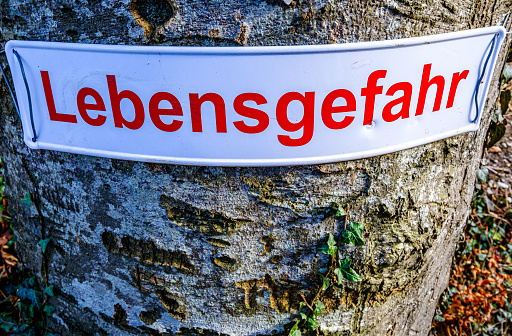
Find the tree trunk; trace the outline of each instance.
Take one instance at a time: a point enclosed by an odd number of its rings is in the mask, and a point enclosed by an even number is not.
[[[327,311],[318,318],[321,332],[334,335],[427,335],[439,296],[446,287],[453,253],[464,227],[489,120],[498,92],[498,70],[489,94],[480,130],[395,153],[356,161],[306,166],[261,168],[225,168],[151,164],[28,149],[22,141],[22,128],[7,90],[3,87],[0,141],[11,214],[17,237],[17,248],[26,266],[55,287],[57,312],[48,320],[51,329],[63,335],[218,334],[235,335],[286,334],[296,317],[301,293],[310,300],[320,282],[316,272],[327,266],[327,256],[316,251],[330,231],[338,237],[346,224],[334,214],[338,205],[347,210],[349,220],[364,223],[366,230],[364,247],[344,247],[340,253],[353,259],[352,266],[364,280],[331,287],[322,296]],[[375,1],[278,0],[252,1],[145,0],[79,1],[2,0],[1,40],[18,39],[113,44],[210,45],[279,45],[357,42],[427,35],[500,24],[511,4],[508,0],[482,1]],[[52,238],[44,256],[37,241]],[[497,67],[501,67],[505,53],[502,49]],[[32,202],[27,202],[27,193],[32,194]]]

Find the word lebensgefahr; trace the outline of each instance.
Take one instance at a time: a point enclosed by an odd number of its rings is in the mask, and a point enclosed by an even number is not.
[[[339,130],[349,127],[355,127],[354,121],[357,114],[364,114],[362,125],[371,125],[377,113],[387,123],[422,115],[425,108],[428,90],[434,90],[433,112],[440,110],[443,105],[447,109],[452,108],[459,85],[471,85],[462,81],[468,77],[469,70],[461,70],[447,76],[431,74],[432,63],[423,65],[419,88],[415,90],[411,82],[398,82],[388,87],[378,84],[379,80],[384,79],[388,70],[375,70],[368,75],[366,87],[361,88],[360,92],[353,92],[344,88],[335,88],[325,96],[319,97],[314,91],[304,92],[284,92],[275,104],[275,115],[269,115],[263,108],[269,102],[265,96],[256,92],[243,92],[237,95],[232,102],[226,101],[220,94],[212,92],[192,92],[188,94],[188,101],[180,100],[170,92],[163,91],[154,93],[149,100],[143,102],[136,92],[129,90],[119,91],[116,76],[112,74],[105,75],[110,104],[108,109],[104,99],[96,89],[86,86],[77,91],[76,104],[79,115],[89,126],[102,127],[108,118],[113,118],[114,127],[137,130],[150,120],[156,128],[163,132],[179,132],[185,127],[191,127],[192,132],[203,132],[202,116],[204,103],[211,103],[214,107],[216,133],[228,133],[227,112],[236,112],[230,117],[236,130],[241,133],[252,134],[266,132],[271,122],[277,122],[283,133],[302,131],[301,136],[285,134],[277,134],[277,139],[281,145],[293,147],[306,145],[314,136],[315,124],[315,100],[322,99],[320,115],[323,123],[328,129]],[[65,123],[77,123],[77,115],[56,110],[49,71],[40,71],[41,78],[50,120]],[[289,104],[301,104],[304,111],[299,121],[289,117]],[[121,102],[124,98],[134,106],[130,114],[135,116],[127,120],[121,108]],[[393,98],[377,111],[375,101],[377,95],[384,95]],[[364,106],[357,106],[356,95],[364,97]],[[448,90],[447,100],[443,103],[443,93]],[[173,108],[160,108],[162,102]],[[248,124],[244,118],[253,119]],[[167,118],[168,123],[163,121],[162,117]],[[173,119],[169,123],[169,116]]]

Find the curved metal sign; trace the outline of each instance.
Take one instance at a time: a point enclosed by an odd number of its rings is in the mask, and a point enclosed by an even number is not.
[[[28,147],[131,160],[183,164],[230,166],[267,166],[308,164],[357,159],[397,151],[477,129],[499,48],[506,32],[503,27],[491,27],[453,33],[398,40],[335,45],[273,47],[155,47],[92,45],[47,42],[9,41],[5,47],[20,106],[25,141]]]

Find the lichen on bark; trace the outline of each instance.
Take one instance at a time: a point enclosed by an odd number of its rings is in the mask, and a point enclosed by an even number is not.
[[[53,240],[48,249],[48,278],[58,294],[51,300],[58,310],[50,320],[51,329],[64,335],[118,334],[249,335],[284,333],[285,326],[295,317],[300,294],[311,295],[319,284],[315,271],[326,267],[327,259],[316,251],[329,232],[339,235],[345,225],[334,215],[338,205],[348,210],[349,219],[366,224],[366,245],[361,247],[344,247],[340,252],[351,259],[364,281],[330,289],[324,299],[328,311],[319,319],[323,333],[335,335],[427,335],[438,297],[446,285],[453,250],[464,226],[489,117],[497,92],[497,84],[492,84],[481,130],[399,152],[356,161],[292,167],[246,168],[199,167],[141,163],[29,149],[23,144],[21,127],[5,89],[2,93],[0,123],[0,148],[19,251],[26,266],[40,275],[42,261],[37,242],[43,235]],[[432,34],[498,24],[511,4],[506,1],[329,1],[325,0],[209,1],[116,1],[107,2],[10,0],[0,2],[2,40],[19,39],[111,44],[212,45],[280,45],[338,43],[388,39]],[[36,193],[45,224],[43,228],[36,207],[20,201],[28,193]]]

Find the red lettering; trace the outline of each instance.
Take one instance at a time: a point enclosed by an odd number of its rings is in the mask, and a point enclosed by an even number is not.
[[[95,90],[91,88],[85,87],[80,90],[77,95],[77,104],[78,110],[81,116],[86,123],[92,126],[100,126],[104,124],[107,118],[103,115],[98,114],[97,118],[91,118],[87,111],[89,110],[98,111],[106,111],[104,102],[102,98],[99,93]],[[85,103],[85,97],[90,96],[94,99],[95,103]]]
[[[453,74],[452,80],[449,92],[447,104],[446,108],[449,108],[453,106],[456,90],[458,87],[459,82],[463,79],[466,79],[469,72],[469,70],[465,70],[461,73],[458,72]]]
[[[217,133],[226,133],[227,131],[226,115],[225,104],[223,98],[219,95],[215,93],[207,93],[199,97],[197,93],[189,93],[191,115],[192,127],[192,132],[202,132],[202,127],[201,106],[205,101],[209,101],[213,103],[215,110]]]
[[[345,89],[339,89],[331,92],[327,95],[323,102],[322,107],[321,113],[323,122],[328,128],[333,129],[342,129],[350,125],[355,118],[356,117],[350,116],[346,116],[340,121],[335,121],[333,118],[333,113],[337,113],[352,112],[356,110],[356,101],[354,95],[349,91]],[[342,98],[345,100],[346,104],[342,106],[333,106],[334,102],[338,98]]]
[[[55,121],[74,123],[77,123],[77,119],[75,115],[65,114],[61,113],[57,113],[55,105],[51,86],[48,71],[41,71],[41,76],[46,100],[49,113],[50,120]]]
[[[435,84],[437,88],[433,111],[437,111],[440,109],[441,103],[444,87],[445,82],[444,77],[440,76],[436,76],[429,80],[431,68],[432,64],[425,64],[423,70],[420,89],[418,103],[416,111],[416,116],[421,115],[423,112],[427,93],[429,88],[434,84]]]
[[[385,78],[387,70],[377,70],[370,74],[367,81],[367,87],[361,89],[361,95],[366,97],[365,105],[364,118],[363,125],[371,125],[373,121],[373,117],[375,101],[375,96],[378,94],[382,94],[383,90],[383,86],[376,86],[378,79]]]
[[[269,119],[268,115],[264,112],[258,109],[252,108],[244,105],[244,102],[249,100],[254,101],[258,105],[266,104],[267,102],[266,98],[262,95],[257,93],[242,93],[235,98],[233,105],[236,112],[240,115],[249,118],[257,120],[258,124],[254,126],[249,126],[243,121],[238,121],[234,122],[234,126],[240,131],[244,133],[253,134],[262,132],[268,127],[269,123]]]
[[[183,113],[181,105],[179,101],[175,96],[170,93],[166,92],[156,92],[151,98],[149,102],[149,114],[152,121],[155,126],[159,129],[166,132],[175,132],[182,126],[183,122],[178,120],[173,120],[170,124],[166,124],[162,122],[161,117],[162,115],[171,116],[183,116]],[[167,101],[171,104],[172,108],[170,109],[159,108],[160,101]]]
[[[134,130],[138,129],[143,125],[145,117],[143,104],[141,100],[138,95],[133,92],[128,90],[124,90],[118,93],[118,91],[115,76],[113,75],[107,75],[107,80],[111,103],[115,127],[122,128],[123,125],[130,129]],[[131,101],[134,107],[135,115],[133,121],[127,121],[123,116],[121,111],[120,104],[122,99],[127,99]]]
[[[281,97],[278,102],[276,108],[276,120],[283,130],[290,132],[295,132],[303,128],[303,136],[297,139],[293,139],[286,135],[278,135],[278,139],[280,143],[286,146],[301,146],[307,144],[312,138],[314,130],[314,100],[315,92],[307,92],[303,95],[297,92],[288,92]],[[304,114],[302,118],[299,122],[295,123],[290,122],[288,115],[288,105],[295,100],[299,101],[303,104],[304,110]]]
[[[404,119],[409,117],[409,112],[411,100],[412,92],[412,85],[408,82],[401,82],[395,84],[390,87],[386,93],[389,96],[393,96],[396,92],[400,90],[404,92],[404,95],[401,97],[393,100],[386,105],[383,110],[382,115],[384,121],[388,122],[392,122],[400,118]],[[401,110],[396,114],[392,114],[392,108],[398,104],[402,104]]]
[[[292,147],[304,146],[312,140],[314,134],[315,112],[315,92],[287,92],[279,98],[276,105],[275,118],[280,129],[276,138],[282,145]],[[115,75],[106,75],[107,83],[115,128],[139,129],[144,125],[145,119],[144,105],[141,99],[135,92],[128,90],[118,90]],[[238,115],[232,125],[239,131],[246,134],[255,134],[265,132],[270,126],[270,116],[261,106],[269,103],[261,93],[247,92],[234,97],[233,106],[234,111]],[[347,89],[336,89],[326,95],[321,105],[321,119],[327,129],[340,130],[349,127],[355,120],[358,106],[354,93]],[[179,98],[168,92],[155,92],[149,100],[148,109],[149,117],[157,129],[164,132],[175,132],[182,128],[184,113]],[[202,117],[203,103],[208,102],[206,109],[215,115],[208,116],[207,120],[215,120],[217,133],[227,133],[227,118],[225,101],[221,95],[211,92],[202,94],[196,93],[189,93],[192,132],[203,132]],[[399,82],[390,86],[385,95],[391,97],[382,110],[382,119],[387,122],[410,118],[413,89],[411,82]],[[78,111],[85,123],[92,126],[101,126],[106,123],[107,117],[105,103],[99,92],[90,87],[83,87],[78,91],[76,99]],[[423,66],[415,115],[419,116],[424,113],[427,96],[433,97],[434,93],[431,89],[435,85],[435,98],[433,102],[433,112],[440,110],[445,86],[445,77],[432,74],[432,63]],[[365,98],[363,117],[363,125],[372,125],[374,117],[377,95],[383,95],[384,87],[379,84],[379,80],[385,81],[387,70],[375,70],[368,75],[366,87],[361,88],[361,96]],[[48,71],[40,71],[42,83],[48,109],[50,120],[73,123],[77,123],[77,116],[72,114],[57,113]],[[453,107],[456,93],[462,80],[467,79],[469,70],[453,73],[445,108]],[[133,105],[133,120],[126,120],[125,115],[132,116],[130,106],[125,100],[123,107],[128,106],[124,117],[120,107],[125,98]],[[348,112],[354,112],[348,115],[342,113]],[[403,92],[395,97],[399,91]]]

